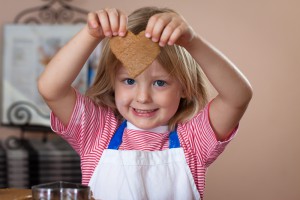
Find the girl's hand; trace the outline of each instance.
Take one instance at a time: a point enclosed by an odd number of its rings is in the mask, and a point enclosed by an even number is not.
[[[162,13],[154,15],[149,19],[146,29],[145,33],[147,38],[151,38],[153,42],[158,42],[160,46],[171,45],[176,44],[184,47],[188,47],[195,36],[195,33],[191,26],[188,25],[188,24],[182,16],[176,13],[172,12],[165,12],[167,13]]]
[[[125,36],[127,31],[127,15],[125,14],[121,11],[117,9],[113,8],[108,8],[94,12],[90,12],[88,15],[87,23],[88,27],[88,31],[90,35],[96,38],[102,39],[106,37],[119,36]]]

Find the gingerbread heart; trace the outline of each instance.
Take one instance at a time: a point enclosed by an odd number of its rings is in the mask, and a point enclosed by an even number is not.
[[[110,47],[115,56],[117,57],[128,71],[129,75],[134,78],[143,72],[156,58],[160,52],[160,48],[158,44],[154,42],[145,36],[145,31],[140,32],[138,35],[133,34],[132,32],[128,31],[125,37],[116,36],[110,39]]]

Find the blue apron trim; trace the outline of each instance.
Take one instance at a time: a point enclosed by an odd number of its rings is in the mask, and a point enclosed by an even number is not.
[[[113,149],[118,150],[120,145],[121,145],[122,141],[123,134],[124,130],[125,129],[127,125],[127,121],[125,121],[127,120],[123,121],[121,125],[120,125],[111,139],[110,143],[109,144],[108,149]]]
[[[127,125],[127,120],[123,121],[121,125],[120,125],[111,139],[111,140],[108,146],[108,149],[111,149],[118,150],[122,142],[123,132]],[[180,148],[180,143],[176,129],[170,133],[169,136],[169,148]]]
[[[172,131],[169,135],[169,146],[170,150],[172,148],[180,148],[180,143],[177,132],[177,127],[176,129]]]

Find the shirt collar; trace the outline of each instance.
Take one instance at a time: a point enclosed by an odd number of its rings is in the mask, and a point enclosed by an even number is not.
[[[145,129],[141,129],[137,127],[128,121],[127,122],[127,129],[137,130],[141,131],[145,131],[157,133],[164,133],[168,132],[168,127],[167,125],[155,127],[155,128],[144,130]]]

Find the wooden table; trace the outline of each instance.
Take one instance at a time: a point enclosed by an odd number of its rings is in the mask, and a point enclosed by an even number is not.
[[[11,188],[7,188],[5,189],[0,189],[0,199],[3,200],[32,200],[32,193],[31,189],[23,189]]]

